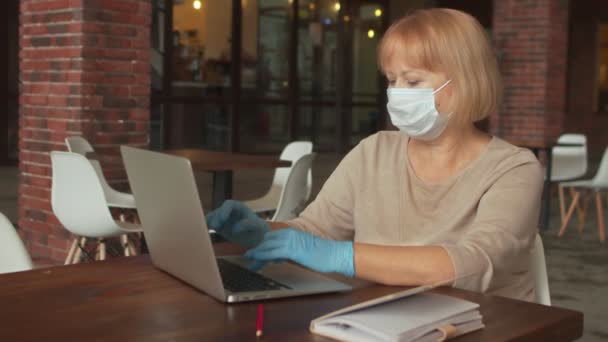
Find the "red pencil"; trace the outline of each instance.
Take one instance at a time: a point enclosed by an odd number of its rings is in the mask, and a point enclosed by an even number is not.
[[[257,313],[256,332],[256,337],[261,337],[263,333],[263,328],[264,312],[264,308],[263,304],[259,304],[258,307]]]

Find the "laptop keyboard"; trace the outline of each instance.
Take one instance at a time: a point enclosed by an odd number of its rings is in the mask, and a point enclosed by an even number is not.
[[[217,261],[224,287],[231,292],[240,292],[261,291],[278,290],[283,288],[287,289],[291,289],[289,286],[285,285],[235,264],[218,257]]]

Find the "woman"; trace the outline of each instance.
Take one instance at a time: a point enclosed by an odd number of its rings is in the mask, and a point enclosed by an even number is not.
[[[526,300],[534,300],[534,286],[528,267],[529,254],[535,237],[543,179],[539,163],[531,153],[477,130],[473,124],[497,110],[501,87],[495,58],[481,25],[467,13],[446,9],[430,9],[418,11],[396,22],[388,29],[379,46],[379,64],[389,83],[387,108],[392,122],[401,132],[381,132],[364,140],[345,157],[324,185],[316,199],[293,221],[267,224],[239,202],[229,201],[208,216],[208,224],[230,240],[252,247],[245,255],[259,262],[288,259],[321,272],[336,272],[389,285],[417,285],[453,280],[453,286]]]

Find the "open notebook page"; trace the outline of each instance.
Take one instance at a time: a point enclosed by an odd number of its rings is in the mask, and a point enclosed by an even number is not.
[[[352,312],[316,321],[314,329],[323,335],[323,331],[333,325],[334,332],[364,334],[370,339],[389,340],[397,340],[400,335],[408,339],[423,335],[437,326],[437,322],[447,323],[456,316],[463,315],[456,320],[465,321],[478,320],[481,326],[481,317],[474,310],[478,308],[477,304],[459,299],[436,294],[424,293]]]

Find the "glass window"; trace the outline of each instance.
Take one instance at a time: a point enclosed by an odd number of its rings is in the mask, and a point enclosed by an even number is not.
[[[163,82],[165,50],[165,27],[166,15],[165,0],[157,0],[152,2],[153,8],[152,12],[151,35],[151,84],[153,92],[163,92]]]
[[[313,142],[315,151],[331,151],[335,150],[336,144],[337,125],[335,111],[336,113],[336,106],[309,105],[301,105],[299,111],[299,116],[298,131],[300,139],[306,139]]]
[[[603,23],[599,25],[599,45],[600,43],[598,58],[598,76],[597,99],[597,112],[608,112],[608,23]]]
[[[298,53],[297,51],[300,100],[309,101],[335,101],[336,91],[338,25],[337,21],[341,6],[340,1],[330,0],[300,0],[299,4]]]
[[[214,103],[173,103],[171,106],[171,121],[169,127],[163,129],[170,129],[171,138],[171,148],[203,148],[213,150],[225,150],[228,143],[230,109],[229,105],[218,104]]]
[[[242,88],[241,97],[246,98],[260,98],[287,99],[288,89],[289,43],[290,22],[289,18],[290,0],[247,0],[242,2],[243,11],[242,18],[242,71],[241,78]]]
[[[156,96],[164,95],[164,61],[166,57],[165,51],[165,37],[166,9],[165,0],[154,0],[152,4],[151,39],[151,47],[150,54],[151,64],[150,68],[151,82],[151,93],[153,97]],[[150,124],[149,128],[150,136],[150,147],[159,149],[164,146],[163,141],[162,119],[165,105],[158,103],[152,103],[150,109]]]
[[[378,95],[379,77],[378,67],[376,57],[377,45],[382,33],[382,17],[384,14],[383,7],[373,4],[371,5],[364,5],[359,8],[359,15],[354,20],[352,55],[353,55],[352,72],[352,82],[353,102],[360,102],[375,103]]]
[[[254,103],[241,106],[242,110],[240,130],[240,151],[248,153],[269,152],[280,152],[288,142],[288,109],[286,104],[272,104]]]
[[[172,74],[173,95],[180,96],[229,96],[231,57],[232,1],[222,0],[186,0],[173,3],[173,43]]]

